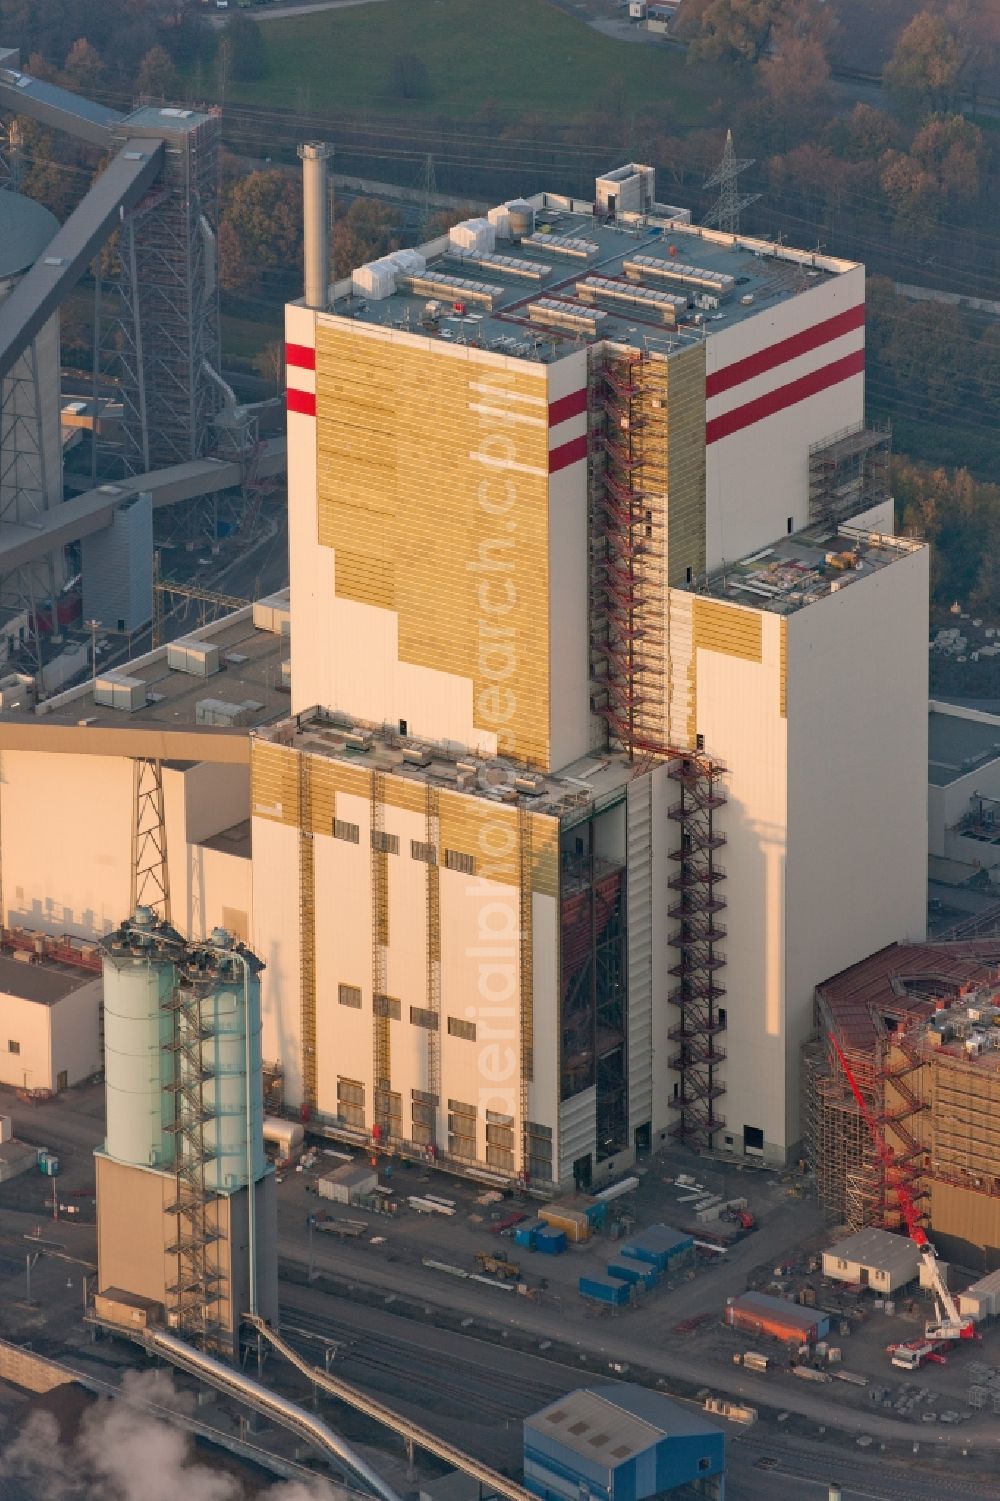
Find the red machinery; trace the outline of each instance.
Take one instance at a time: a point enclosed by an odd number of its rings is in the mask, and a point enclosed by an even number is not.
[[[935,1320],[925,1325],[925,1341],[932,1342],[973,1339],[977,1336],[973,1319],[961,1315],[943,1279],[937,1260],[937,1254],[921,1225],[911,1194],[896,1170],[893,1150],[888,1144],[880,1125],[870,1110],[855,1079],[846,1057],[835,1037],[830,1033],[830,1040],[859,1109],[871,1136],[879,1161],[885,1170],[887,1183],[895,1189],[901,1213],[910,1238],[919,1248],[927,1282],[933,1293],[935,1304]]]

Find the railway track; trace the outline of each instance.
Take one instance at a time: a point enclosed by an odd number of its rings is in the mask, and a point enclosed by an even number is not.
[[[517,1381],[499,1382],[483,1361],[436,1351],[422,1343],[366,1330],[339,1318],[319,1315],[296,1304],[282,1304],[282,1314],[292,1327],[287,1334],[288,1342],[306,1354],[311,1341],[295,1334],[295,1329],[332,1340],[340,1346],[334,1364],[347,1380],[401,1396],[407,1371],[419,1371],[420,1391],[431,1392],[451,1402],[462,1417],[521,1418],[559,1397],[575,1382],[517,1377]]]

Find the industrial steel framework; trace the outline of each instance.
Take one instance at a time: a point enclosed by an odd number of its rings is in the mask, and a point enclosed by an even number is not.
[[[727,842],[715,816],[726,803],[721,767],[699,751],[671,760],[667,775],[677,783],[680,798],[669,807],[669,817],[679,825],[679,844],[670,857],[679,867],[667,884],[677,895],[667,912],[677,923],[668,940],[679,956],[669,973],[678,981],[669,998],[679,1011],[679,1020],[667,1035],[678,1046],[668,1065],[680,1075],[678,1095],[671,1103],[679,1114],[671,1133],[685,1145],[712,1149],[715,1134],[726,1124],[716,1105],[725,1090],[718,1071],[726,1056],[719,1037],[725,1030],[725,1017],[719,1005],[726,993],[720,977],[726,961],[720,947],[726,932],[719,919],[727,904],[719,888],[725,873],[716,863],[716,854]]]
[[[388,860],[384,815],[385,774],[374,770],[371,775],[370,800],[371,862],[370,870],[372,931],[373,1047],[373,1135],[378,1140],[386,1140],[392,1134],[391,1065],[390,999],[386,993],[387,985],[389,931],[388,920]]]
[[[300,950],[300,1016],[303,1076],[302,1081],[303,1112],[307,1117],[315,1109],[317,1096],[316,1011],[315,847],[313,827],[311,773],[309,757],[300,753],[298,757],[299,831],[299,918]]]
[[[529,1171],[530,1149],[528,1126],[530,1110],[530,1088],[534,1073],[533,934],[533,870],[531,813],[521,799],[518,806],[519,912],[519,1056],[520,1060],[519,1083],[519,1126],[521,1142],[521,1175],[526,1179]]]
[[[208,1209],[214,1194],[207,1188],[205,1170],[213,1155],[206,1139],[205,1126],[214,1116],[205,1098],[205,1085],[213,1076],[205,1061],[204,1045],[213,1034],[205,1021],[203,1001],[210,984],[191,964],[182,964],[167,1004],[172,1023],[172,1035],[168,1047],[173,1059],[173,1072],[166,1089],[173,1102],[173,1118],[166,1128],[174,1141],[174,1199],[165,1212],[174,1218],[174,1237],[166,1252],[176,1260],[176,1273],[167,1289],[177,1328],[206,1350],[222,1344],[223,1332],[216,1306],[222,1294],[222,1276],[211,1255],[211,1248],[222,1236]]]
[[[629,750],[640,744],[660,746],[667,741],[664,686],[667,666],[666,617],[666,445],[653,430],[664,426],[663,406],[653,409],[650,402],[664,400],[643,353],[616,349],[603,356],[591,372],[590,401],[592,444],[590,481],[591,541],[591,646],[594,669],[593,710],[607,722],[610,737]]]
[[[667,914],[677,923],[668,940],[677,952],[670,1000],[680,1013],[668,1036],[678,1046],[669,1061],[680,1077],[674,1106],[679,1113],[671,1133],[686,1145],[710,1149],[724,1120],[716,1104],[724,1092],[720,1071],[725,1055],[719,1039],[725,1028],[722,943],[726,933],[719,919],[726,906],[720,887],[726,873],[716,859],[726,840],[716,816],[726,801],[722,767],[698,746],[679,747],[670,740],[667,707],[669,644],[667,621],[668,573],[667,539],[669,398],[661,362],[640,351],[615,349],[602,354],[590,371],[589,398],[591,433],[590,478],[592,707],[607,724],[609,739],[626,750],[643,771],[664,760],[680,794],[668,811],[678,828],[678,842],[672,856],[678,867],[668,883],[674,895]]]
[[[872,1015],[873,1045],[863,1050],[849,1046],[822,1000],[818,1006],[819,1032],[803,1049],[803,1121],[807,1158],[816,1175],[818,1199],[829,1216],[855,1230],[871,1225],[900,1228],[901,1222],[899,1187],[915,1206],[928,1195],[925,1173],[926,1142],[921,1141],[917,1119],[929,1107],[922,1090],[923,1057],[919,1037],[923,1018],[898,1019],[891,1034],[880,1017]],[[893,1149],[891,1180],[872,1141],[866,1112]],[[849,1082],[841,1064],[847,1058],[853,1087]],[[858,1108],[858,1093],[864,1101],[865,1111]]]
[[[809,519],[811,524],[835,525],[887,499],[890,493],[889,462],[891,447],[891,430],[888,425],[871,428],[858,424],[810,447],[809,456]]]
[[[123,222],[117,249],[112,328],[119,355],[119,375],[123,407],[121,456],[126,474],[133,474],[206,456],[216,445],[213,420],[221,405],[219,296],[216,257],[217,190],[220,125],[217,115],[187,121],[180,111],[173,129],[158,121],[156,134],[166,144],[161,179]],[[120,129],[134,135],[142,132],[134,119]]]
[[[185,584],[163,580],[161,573],[161,554],[158,548],[153,555],[153,598],[152,647],[157,648],[164,644],[165,636],[166,599],[169,597],[197,602],[212,609],[211,619],[216,619],[219,615],[244,608],[252,601],[190,584]],[[203,609],[200,624],[205,624],[209,617]]]
[[[440,797],[437,789],[428,784],[426,790],[425,824],[426,862],[426,1006],[434,1021],[427,1031],[427,1091],[435,1095],[440,1095],[441,1019],[441,958],[439,857],[441,848]]]
[[[49,508],[50,487],[58,478],[47,472],[44,438],[45,428],[37,349],[34,340],[0,381],[0,522],[35,528]],[[51,554],[13,570],[0,579],[0,602],[26,614],[39,670],[42,664],[38,626],[38,601],[49,597],[55,630],[56,590],[62,582],[61,551]]]
[[[136,758],[133,762],[133,800],[130,910],[134,913],[140,907],[146,907],[165,923],[171,921],[169,870],[168,866],[162,766],[158,759]]]

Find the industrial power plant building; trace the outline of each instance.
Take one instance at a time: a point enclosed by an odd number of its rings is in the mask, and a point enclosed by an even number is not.
[[[815,1172],[820,1201],[832,1220],[859,1232],[865,1226],[899,1225],[901,1219],[896,1187],[902,1183],[925,1216],[942,1254],[967,1266],[1000,1266],[1000,939],[980,939],[940,944],[891,945],[821,984],[816,993],[817,1033],[804,1052],[803,1093],[807,1152]],[[891,1171],[881,1162],[833,1045],[841,1048],[872,1117],[881,1123],[892,1158]]]
[[[246,682],[254,650],[234,642],[194,699],[177,700],[169,663],[125,667],[97,708],[76,700],[0,716],[0,752],[28,799],[0,799],[4,917],[93,936],[119,920],[127,862],[127,768],[154,760],[174,811],[167,839],[174,922],[195,938],[227,918],[262,959],[263,1057],[283,1070],[285,1102],[353,1141],[381,1141],[465,1171],[552,1186],[589,1182],[669,1139],[780,1164],[799,1148],[799,1062],[818,982],[896,938],[923,939],[925,912],[927,718],[927,549],[893,535],[883,434],[864,427],[864,269],[853,263],[691,226],[683,212],[656,203],[652,169],[632,165],[598,180],[593,204],[550,193],[515,202],[327,288],[323,244],[307,243],[307,299],[287,308],[291,668],[258,693]],[[27,790],[45,745],[66,770],[61,870],[41,867],[29,828],[47,793]],[[83,831],[112,762],[121,851],[110,896]],[[304,148],[312,202],[322,201],[324,153]],[[222,851],[199,852],[227,837],[244,852],[239,873]],[[244,715],[205,724],[209,697]]]

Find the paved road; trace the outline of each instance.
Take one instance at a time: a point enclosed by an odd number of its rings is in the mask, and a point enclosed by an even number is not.
[[[560,1308],[519,1299],[513,1308],[509,1296],[449,1278],[424,1267],[386,1259],[381,1250],[351,1242],[328,1248],[323,1237],[317,1237],[316,1268],[421,1302],[432,1322],[434,1306],[461,1311],[482,1326],[502,1320],[511,1328],[603,1357],[609,1362],[625,1362],[749,1401],[759,1408],[783,1409],[819,1424],[889,1442],[910,1444],[916,1439],[957,1449],[967,1444],[1000,1452],[1000,1428],[987,1418],[973,1419],[957,1433],[942,1427],[915,1429],[912,1423],[843,1405],[801,1383],[766,1386],[700,1355],[696,1344],[687,1349],[670,1331],[674,1322],[705,1303],[718,1308],[719,1290],[710,1291],[711,1274],[659,1299],[640,1324],[626,1320],[569,1321]],[[279,1223],[279,1255],[289,1261],[306,1262],[301,1238]],[[668,1303],[679,1296],[684,1314]]]
[[[382,0],[315,0],[315,3],[304,3],[280,6],[254,7],[250,13],[255,21],[265,23],[313,13],[382,2]],[[231,0],[227,11],[216,10],[209,15],[209,23],[216,28],[222,28],[233,13],[237,12],[236,0]]]

